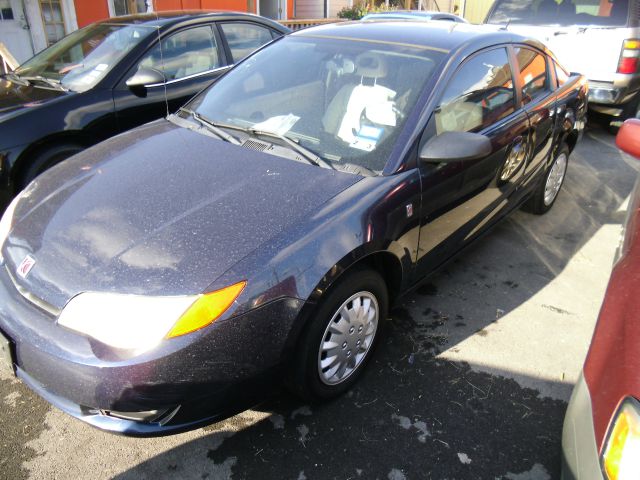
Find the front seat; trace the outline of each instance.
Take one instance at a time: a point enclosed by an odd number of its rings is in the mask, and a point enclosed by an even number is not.
[[[367,108],[376,105],[383,105],[388,102],[390,114],[381,125],[395,125],[395,116],[391,100],[395,97],[396,92],[379,84],[378,81],[385,78],[388,72],[387,63],[382,55],[370,51],[359,55],[355,61],[355,71],[350,82],[342,86],[329,104],[322,120],[323,127],[326,132],[336,136],[349,143],[354,141],[361,127],[360,121]]]

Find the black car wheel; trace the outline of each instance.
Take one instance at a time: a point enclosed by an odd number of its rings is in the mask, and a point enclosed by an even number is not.
[[[75,144],[58,144],[39,152],[27,162],[30,163],[20,178],[20,188],[22,189],[35,178],[49,168],[83,150],[83,147]]]
[[[313,316],[302,335],[300,345],[291,367],[292,372],[290,384],[295,393],[309,400],[320,400],[333,398],[345,392],[357,381],[370,357],[380,335],[380,331],[388,310],[388,295],[386,285],[383,279],[377,272],[367,269],[356,269],[337,281],[317,306]]]
[[[524,209],[535,214],[543,214],[550,210],[557,198],[565,179],[570,151],[566,144],[562,144],[556,153],[554,160],[546,172],[542,180],[536,188],[530,198],[525,204]]]

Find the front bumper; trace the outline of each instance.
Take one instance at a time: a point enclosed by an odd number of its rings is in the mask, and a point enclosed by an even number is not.
[[[289,298],[278,299],[239,316],[217,321],[210,326],[191,334],[165,341],[153,350],[136,356],[114,351],[96,341],[58,326],[53,318],[23,298],[14,288],[4,271],[0,271],[0,329],[13,345],[15,374],[38,394],[63,411],[96,427],[110,432],[136,436],[163,435],[191,429],[248,408],[264,397],[264,389],[269,387],[272,375],[283,362],[289,334],[303,304],[301,300]],[[144,422],[113,417],[108,412],[139,412],[154,410],[167,411],[173,415],[156,422]]]
[[[564,421],[562,436],[562,480],[603,480],[595,437],[591,400],[588,388],[582,372],[573,390]]]

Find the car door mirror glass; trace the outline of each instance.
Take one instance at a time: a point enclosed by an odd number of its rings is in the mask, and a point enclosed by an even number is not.
[[[465,132],[446,132],[431,138],[420,150],[420,160],[427,163],[445,163],[482,158],[490,155],[492,151],[492,147],[490,139],[484,135],[475,133]]]
[[[140,68],[135,74],[126,81],[127,88],[134,90],[137,89],[143,89],[151,85],[165,83],[165,78],[163,74],[157,70],[149,68]]]

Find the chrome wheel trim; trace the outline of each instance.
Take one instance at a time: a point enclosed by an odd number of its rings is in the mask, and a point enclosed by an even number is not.
[[[561,153],[554,162],[550,170],[546,180],[544,194],[544,200],[545,206],[551,205],[560,191],[567,168],[567,156],[565,153]]]
[[[342,383],[352,375],[362,363],[372,346],[377,330],[379,318],[379,309],[377,299],[371,292],[361,291],[348,298],[335,312],[327,326],[321,339],[317,359],[318,372],[321,382],[327,385],[336,385]]]

